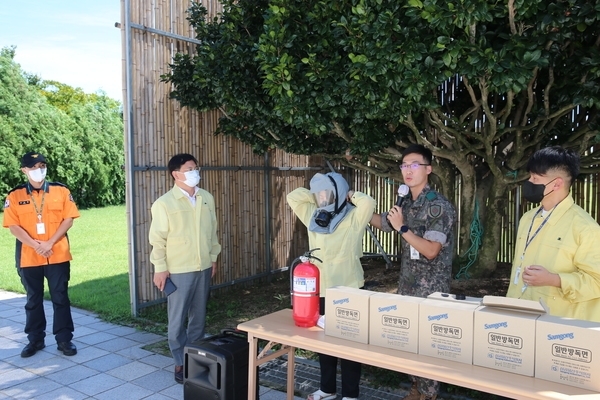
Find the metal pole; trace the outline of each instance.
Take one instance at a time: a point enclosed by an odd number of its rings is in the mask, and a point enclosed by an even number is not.
[[[196,39],[163,31],[138,24],[132,22],[130,25],[131,28],[136,29],[158,35],[167,37],[172,39],[179,40],[191,43],[198,44],[202,44],[202,42]]]
[[[271,248],[271,217],[270,208],[271,204],[270,200],[271,196],[270,185],[270,179],[271,169],[269,168],[270,160],[268,150],[264,154],[264,164],[265,206],[265,236],[266,234],[265,243],[266,269],[269,283],[271,280],[271,269],[272,265]]]
[[[129,228],[129,250],[130,290],[131,308],[133,316],[137,317],[139,315],[138,282],[137,277],[138,267],[136,239],[137,239],[136,218],[135,187],[134,183],[135,179],[134,174],[134,154],[133,149],[134,133],[132,83],[132,53],[131,44],[132,40],[131,35],[131,0],[125,0],[124,5],[125,50],[126,98],[126,107],[123,111],[128,117],[128,123],[126,127],[126,138],[127,147],[125,150],[126,164],[126,175],[127,179],[126,190],[127,207]]]

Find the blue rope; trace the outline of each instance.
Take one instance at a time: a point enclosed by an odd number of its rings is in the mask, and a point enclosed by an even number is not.
[[[475,262],[481,245],[483,234],[483,228],[480,222],[478,210],[479,208],[478,202],[479,201],[475,200],[474,210],[474,214],[470,229],[470,233],[471,245],[467,251],[465,256],[468,260],[467,264],[461,268],[457,274],[456,273],[455,279],[468,279],[471,277],[468,270]]]
[[[518,173],[518,171],[514,170],[516,171],[510,171],[506,173],[507,178],[508,177],[512,177],[513,179],[513,181],[515,181],[517,177]]]

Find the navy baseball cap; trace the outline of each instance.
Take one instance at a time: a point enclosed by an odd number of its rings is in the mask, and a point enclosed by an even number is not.
[[[40,153],[36,152],[27,152],[21,159],[21,167],[24,167],[31,168],[36,164],[40,162],[46,163],[46,159],[45,156]]]

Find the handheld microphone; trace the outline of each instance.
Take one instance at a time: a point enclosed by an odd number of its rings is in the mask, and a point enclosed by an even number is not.
[[[408,186],[404,184],[403,184],[399,186],[398,193],[397,201],[396,201],[395,205],[402,208],[402,204],[407,195],[409,194],[410,190]]]

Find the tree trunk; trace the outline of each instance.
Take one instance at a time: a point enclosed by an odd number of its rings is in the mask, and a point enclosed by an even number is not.
[[[473,166],[466,160],[455,159],[450,162],[460,171],[459,195],[449,199],[455,204],[459,219],[455,231],[458,244],[458,250],[455,256],[453,266],[453,276],[459,273],[460,269],[466,265],[468,261],[465,256],[472,244],[470,234],[473,217],[476,189],[476,175]]]
[[[498,253],[500,248],[502,229],[502,219],[504,212],[504,205],[507,186],[502,180],[490,175],[491,183],[486,195],[482,196],[484,200],[480,202],[480,214],[483,227],[483,233],[482,246],[478,256],[477,262],[471,267],[469,271],[472,277],[489,277],[496,270]]]

